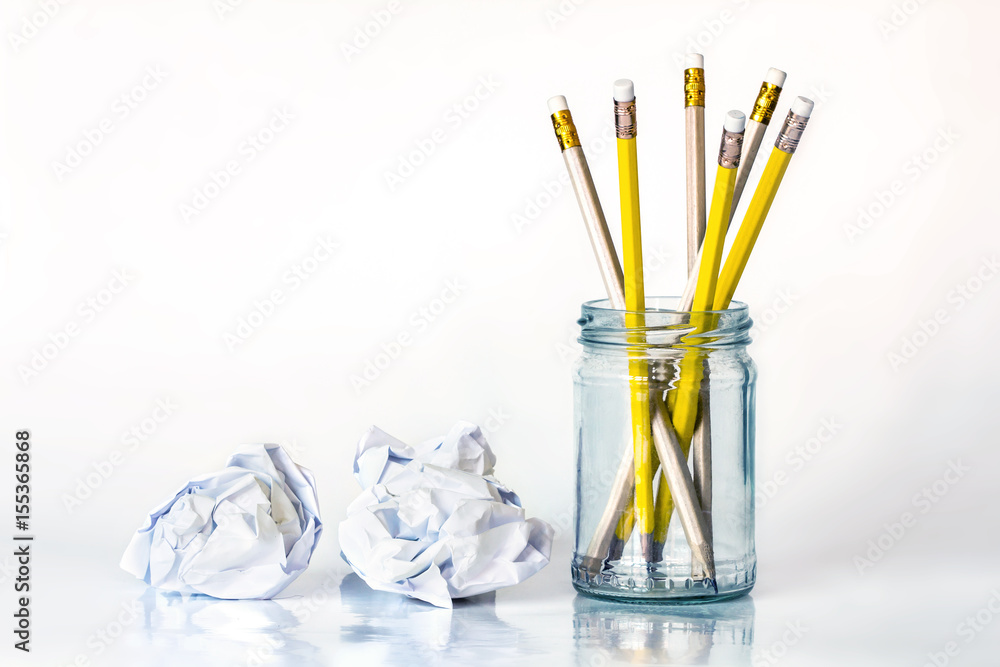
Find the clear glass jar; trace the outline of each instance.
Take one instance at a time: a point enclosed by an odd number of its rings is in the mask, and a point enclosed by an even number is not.
[[[572,570],[573,585],[583,594],[622,600],[686,603],[728,599],[748,593],[754,585],[756,566],[754,535],[754,411],[756,366],[747,353],[752,323],[746,305],[735,301],[728,310],[704,313],[676,312],[677,298],[649,297],[643,328],[626,328],[625,311],[614,310],[607,300],[584,303],[580,321],[583,351],[574,371],[577,460],[576,538]],[[696,501],[714,560],[714,578],[706,573],[708,559],[697,557],[688,536],[690,521],[682,521],[677,508],[659,498],[668,486],[653,455],[658,510],[652,548],[629,525],[634,510],[632,468],[622,467],[632,460],[634,392],[643,379],[634,375],[637,359],[645,360],[648,403],[653,419],[659,409],[671,426],[677,421],[685,395],[697,406],[694,437],[685,439],[680,425],[678,444],[695,492],[677,492]],[[649,443],[650,451],[657,452],[662,443]]]

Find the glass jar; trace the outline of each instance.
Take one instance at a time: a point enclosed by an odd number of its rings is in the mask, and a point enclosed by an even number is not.
[[[580,321],[583,350],[574,372],[577,461],[576,536],[571,578],[576,589],[583,594],[623,600],[686,603],[728,599],[748,593],[755,583],[754,504],[754,411],[756,366],[747,353],[752,323],[746,305],[735,301],[728,310],[700,313],[676,311],[677,298],[649,297],[642,327],[626,327],[625,311],[614,310],[606,299],[584,303]],[[635,525],[633,451],[633,437],[644,443],[633,414],[637,407],[651,414],[646,423],[655,423],[659,412],[665,427],[651,429],[648,446],[655,482],[655,531],[640,537]],[[659,452],[676,463],[665,471],[659,467]],[[682,404],[688,401],[692,422],[684,426]],[[674,484],[668,484],[662,472],[673,473]]]

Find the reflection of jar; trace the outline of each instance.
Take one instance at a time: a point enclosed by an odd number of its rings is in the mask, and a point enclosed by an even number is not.
[[[717,604],[675,606],[668,609],[658,604],[625,604],[579,596],[574,601],[574,638],[576,665],[641,664],[716,665],[750,665],[752,657],[755,611],[752,598],[746,597]]]
[[[746,350],[752,323],[745,305],[736,302],[726,311],[695,313],[674,311],[677,299],[648,298],[642,327],[626,328],[625,312],[612,309],[606,300],[584,303],[580,321],[583,352],[575,370],[575,432],[578,440],[577,469],[576,539],[572,573],[574,586],[581,592],[606,597],[689,602],[730,598],[747,593],[754,586],[756,563],[754,540],[754,402],[756,367]],[[651,447],[657,502],[653,546],[644,553],[638,532],[633,529],[634,506],[630,468],[622,468],[622,460],[631,454],[637,389],[655,412],[663,410],[672,424],[678,424],[679,404],[687,396],[694,407],[694,437],[685,438],[681,427],[676,428],[681,451],[686,455],[714,556],[715,580],[707,579],[701,562],[695,560],[676,508],[660,496],[668,486],[659,470],[655,447]]]

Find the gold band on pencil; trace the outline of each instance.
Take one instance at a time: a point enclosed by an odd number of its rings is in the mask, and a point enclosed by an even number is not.
[[[778,101],[782,88],[779,86],[765,81],[762,84],[751,113],[748,119],[764,124],[768,124],[777,106]]]
[[[688,68],[684,72],[685,107],[694,106],[705,106],[705,74],[703,68]]]
[[[570,148],[581,145],[577,131],[570,112],[567,108],[566,110],[557,111],[551,115],[551,119],[560,148],[564,151]]]

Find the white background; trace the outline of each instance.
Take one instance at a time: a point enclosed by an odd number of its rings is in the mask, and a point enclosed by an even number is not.
[[[350,473],[354,442],[373,423],[407,441],[441,434],[460,418],[483,424],[498,455],[498,476],[520,494],[528,511],[558,527],[557,553],[539,580],[497,595],[498,614],[521,628],[550,628],[547,663],[573,662],[568,520],[573,500],[571,372],[580,302],[602,296],[602,287],[572,193],[556,184],[563,168],[545,104],[548,96],[567,95],[611,223],[618,208],[611,126],[611,82],[625,75],[636,82],[647,294],[677,294],[684,279],[682,55],[694,43],[706,55],[709,153],[727,109],[748,110],[768,66],[789,71],[775,126],[796,94],[814,98],[817,106],[737,293],[758,323],[751,351],[760,367],[757,419],[758,482],[783,481],[758,508],[759,579],[754,653],[759,659],[794,620],[811,628],[788,652],[787,664],[922,664],[953,640],[959,650],[948,664],[985,665],[1000,647],[1000,621],[963,635],[958,624],[985,607],[997,586],[998,545],[995,327],[1000,287],[990,267],[1000,245],[994,194],[997,6],[987,2],[577,2],[398,2],[331,3],[246,0],[227,11],[213,0],[67,2],[41,22],[42,1],[11,0],[0,9],[0,234],[0,433],[10,443],[16,429],[31,428],[35,456],[36,618],[33,661],[0,647],[3,664],[68,664],[79,654],[98,661],[86,639],[144,590],[116,565],[142,515],[194,474],[218,468],[240,442],[283,441],[317,476],[327,528],[310,572],[292,592],[306,595],[325,572],[344,574],[334,529],[357,490]],[[318,664],[335,663],[343,603],[332,600],[324,624],[306,622]],[[970,469],[926,510],[913,499],[957,461]],[[226,340],[275,289],[284,301],[239,345]],[[403,333],[411,342],[364,387],[351,380]],[[285,276],[314,252],[321,237],[338,248],[299,286]],[[112,649],[132,664],[152,646],[166,665],[172,648],[153,635]],[[231,160],[240,170],[196,215],[183,213]],[[804,466],[786,458],[816,435],[827,418],[839,429]],[[245,141],[268,127],[277,109],[294,117],[250,161]],[[117,449],[121,463],[78,505],[66,501]],[[132,449],[123,434],[152,417],[158,400],[177,406]],[[117,270],[127,272],[129,283],[91,318],[86,301],[100,298]],[[452,282],[458,295],[431,320],[422,315]],[[869,568],[857,564],[879,538],[893,546]],[[917,520],[898,540],[883,535],[908,510]],[[392,18],[365,42],[357,37],[376,12]],[[7,618],[14,598],[6,572],[0,604]],[[362,643],[356,655],[389,661],[382,649]],[[102,123],[110,129],[90,151],[85,144]],[[1,474],[0,497],[11,499],[10,473]],[[64,171],[70,150],[89,153]]]

